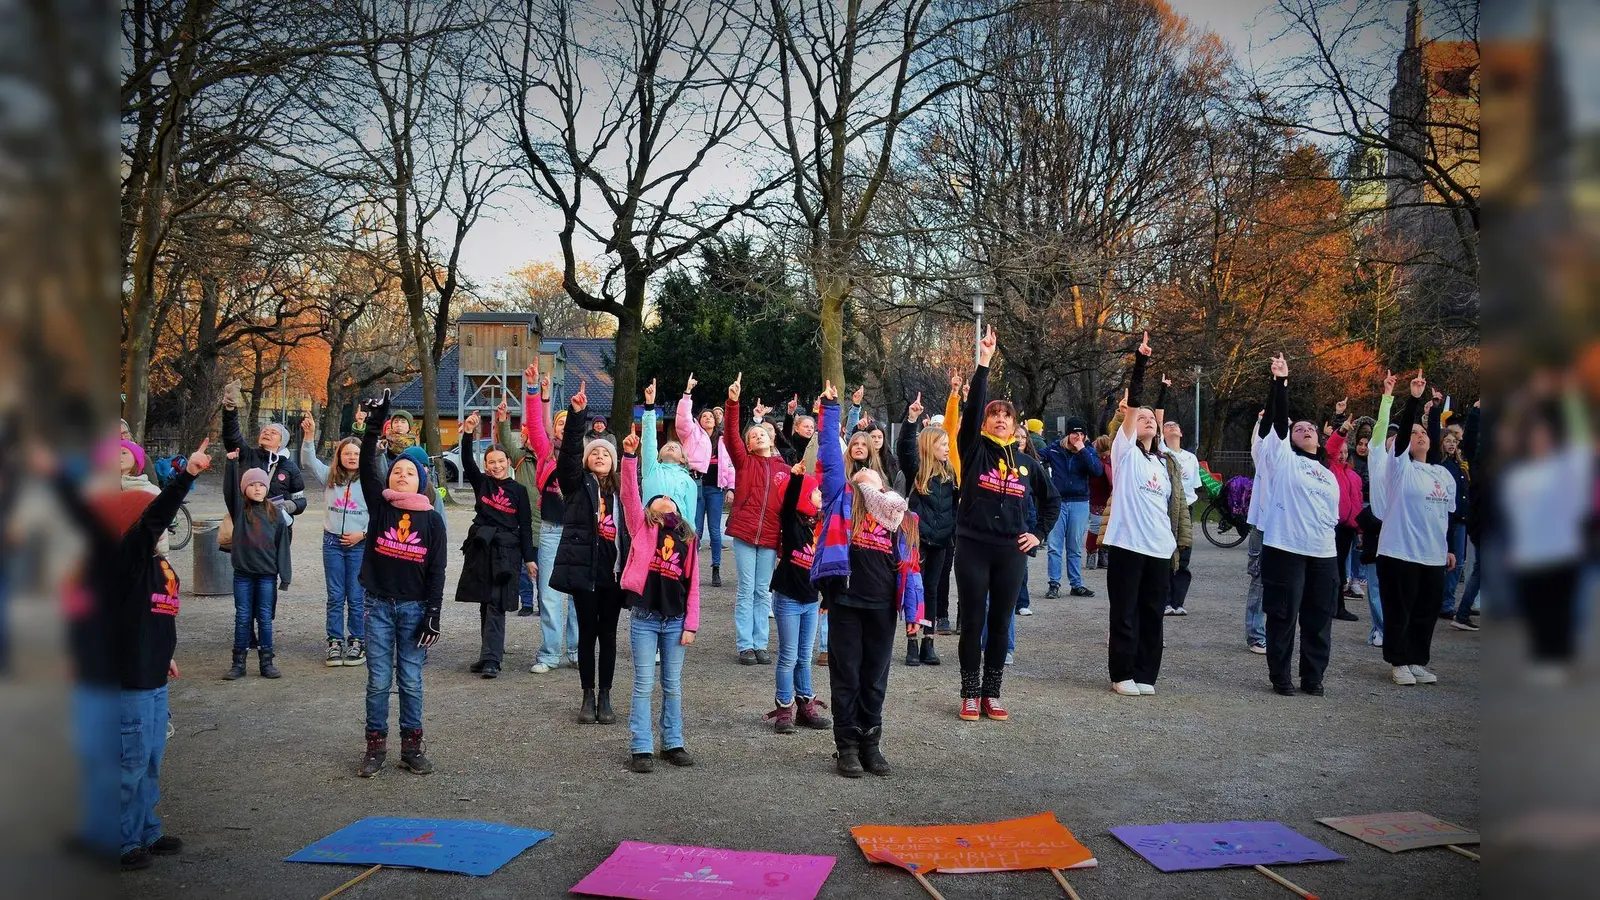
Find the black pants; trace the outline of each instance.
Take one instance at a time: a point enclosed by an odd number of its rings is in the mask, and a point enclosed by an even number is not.
[[[1299,677],[1303,685],[1309,686],[1322,684],[1331,652],[1332,624],[1338,588],[1337,559],[1312,557],[1264,546],[1261,557],[1262,603],[1266,621],[1267,662],[1272,683],[1279,686],[1293,686],[1291,668],[1297,619],[1300,632],[1300,656]]]
[[[595,646],[598,641],[599,655],[599,672],[598,689],[609,691],[612,686],[616,657],[616,634],[623,598],[622,589],[615,584],[590,592],[574,591],[573,599],[579,625],[579,640],[578,655],[581,685],[584,690],[596,689],[596,669]]]
[[[961,629],[959,645],[959,658],[964,685],[982,669],[1003,667],[1016,602],[1026,576],[1026,555],[1019,551],[1014,543],[994,544],[958,536],[955,547],[962,563],[955,573]],[[983,643],[984,630],[987,623],[987,643]]]
[[[1108,651],[1108,670],[1112,682],[1132,680],[1137,683],[1154,685],[1158,676],[1163,648],[1163,609],[1170,585],[1171,563],[1170,558],[1149,556],[1111,545],[1108,549],[1107,583],[1109,602],[1110,636]]]
[[[1170,578],[1170,598],[1167,604],[1174,609],[1184,609],[1186,597],[1192,582],[1192,573],[1189,567],[1192,553],[1192,547],[1183,547],[1178,550],[1178,569],[1172,572]]]
[[[828,611],[829,625],[829,664],[830,696],[836,734],[852,735],[851,729],[868,729],[882,724],[883,707],[895,641],[897,610],[891,605],[878,609],[867,609],[833,603]]]
[[[1536,661],[1550,663],[1571,661],[1575,654],[1575,623],[1573,613],[1579,571],[1577,566],[1570,565],[1518,574],[1516,588],[1521,610],[1529,626],[1533,656]]]
[[[949,617],[949,596],[951,572],[954,560],[953,547],[949,545],[942,546],[922,543],[920,547],[921,553],[921,568],[925,590],[925,618],[935,621]]]
[[[1337,604],[1340,609],[1344,608],[1344,592],[1348,580],[1347,565],[1350,553],[1358,533],[1356,527],[1338,524],[1335,531],[1338,588],[1339,592]]]
[[[503,661],[505,640],[505,612],[499,601],[480,603],[480,662],[493,664],[499,666]]]
[[[1383,614],[1383,658],[1392,666],[1416,665],[1425,667],[1429,661],[1433,633],[1437,622],[1445,575],[1445,566],[1427,566],[1379,555],[1377,565]]]

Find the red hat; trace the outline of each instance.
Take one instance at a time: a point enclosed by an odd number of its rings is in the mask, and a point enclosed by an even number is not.
[[[803,478],[798,505],[798,509],[803,515],[814,516],[820,512],[819,508],[812,503],[812,494],[821,487],[821,479],[820,474],[812,474]]]

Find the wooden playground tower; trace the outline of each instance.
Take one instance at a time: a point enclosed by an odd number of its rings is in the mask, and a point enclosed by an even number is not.
[[[493,411],[503,399],[507,403],[514,427],[520,423],[523,397],[527,386],[524,382],[523,370],[538,358],[542,371],[550,372],[557,361],[558,351],[545,353],[541,359],[542,324],[538,313],[494,313],[472,312],[461,314],[457,324],[459,363],[457,382],[457,421],[463,421],[475,412],[480,415],[479,437],[493,435]]]

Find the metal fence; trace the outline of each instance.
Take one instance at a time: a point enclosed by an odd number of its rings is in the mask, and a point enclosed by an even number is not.
[[[1219,451],[1202,459],[1213,472],[1217,474],[1222,481],[1237,475],[1254,476],[1254,464],[1249,451]]]

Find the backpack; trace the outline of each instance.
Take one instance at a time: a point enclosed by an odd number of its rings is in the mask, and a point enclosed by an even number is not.
[[[1230,517],[1240,522],[1245,521],[1248,514],[1253,485],[1253,481],[1249,476],[1239,475],[1228,479],[1223,485],[1222,496],[1222,505]]]

